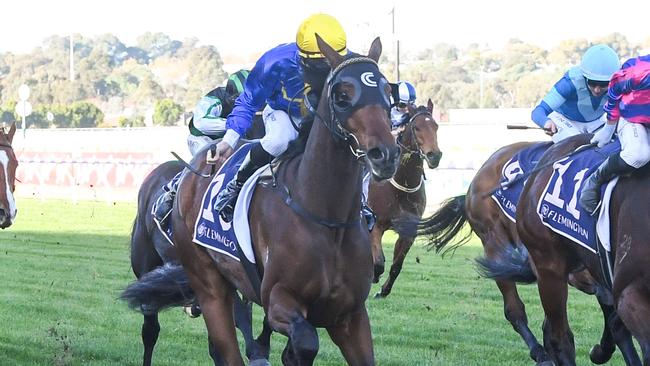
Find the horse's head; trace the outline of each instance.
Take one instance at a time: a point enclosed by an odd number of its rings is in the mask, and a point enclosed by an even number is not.
[[[390,86],[378,67],[377,62],[381,53],[381,43],[377,37],[373,42],[367,57],[358,56],[344,57],[340,55],[328,45],[317,35],[318,45],[330,64],[332,69],[323,98],[326,98],[331,118],[330,131],[338,137],[347,141],[358,156],[363,156],[369,169],[376,180],[389,179],[395,172],[399,164],[400,150],[390,132],[389,106]]]
[[[0,228],[4,229],[10,226],[14,221],[17,211],[13,193],[15,189],[15,174],[18,163],[11,144],[16,130],[16,126],[14,122],[7,133],[0,127]]]
[[[416,107],[412,105],[408,105],[408,112],[409,120],[402,128],[397,137],[398,144],[409,153],[418,155],[426,161],[429,168],[433,169],[437,167],[440,161],[442,154],[439,148],[437,138],[438,125],[432,116],[433,104],[430,98],[426,107],[422,106]]]

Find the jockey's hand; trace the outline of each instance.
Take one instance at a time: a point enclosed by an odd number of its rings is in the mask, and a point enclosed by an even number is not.
[[[544,125],[543,129],[547,135],[552,136],[556,133],[557,133],[558,130],[556,125],[552,120],[548,119]]]
[[[234,150],[227,142],[221,140],[216,146],[216,151],[213,157],[211,149],[210,148],[207,152],[206,163],[211,164],[222,165],[225,160],[233,154]]]
[[[611,122],[613,123],[608,122],[600,129],[596,132],[590,141],[590,143],[597,143],[597,147],[602,147],[610,142],[616,129],[616,122]]]

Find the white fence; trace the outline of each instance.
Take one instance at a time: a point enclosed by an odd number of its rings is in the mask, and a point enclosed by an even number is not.
[[[190,158],[186,143],[187,129],[183,127],[160,127],[154,128],[68,130],[64,129],[29,129],[24,139],[22,131],[18,131],[14,140],[14,147],[19,160],[17,195],[42,198],[59,198],[75,200],[88,199],[111,201],[135,201],[140,183],[153,168],[162,162],[173,159],[169,151],[175,151],[185,158]],[[439,168],[426,171],[426,186],[429,206],[435,206],[447,197],[465,192],[476,171],[495,150],[510,143],[527,140],[540,140],[546,137],[542,132],[533,130],[508,131],[503,124],[470,123],[466,124],[441,124],[438,134],[438,139],[443,155]]]

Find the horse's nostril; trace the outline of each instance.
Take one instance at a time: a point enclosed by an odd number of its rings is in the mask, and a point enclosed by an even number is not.
[[[381,160],[384,158],[384,154],[382,150],[378,148],[373,148],[367,152],[368,158],[372,160]]]

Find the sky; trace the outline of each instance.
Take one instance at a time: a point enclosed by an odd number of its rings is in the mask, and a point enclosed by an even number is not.
[[[615,14],[630,14],[629,8],[646,15],[650,9],[650,0],[626,0],[618,11],[615,2],[599,0],[483,0],[304,0],[300,1],[278,0],[214,0],[210,1],[192,0],[102,0],[3,0],[0,27],[0,52],[26,53],[39,46],[46,37],[53,35],[66,36],[73,32],[88,37],[110,32],[128,45],[134,45],[138,36],[146,32],[162,32],[177,40],[195,36],[204,45],[215,45],[221,54],[261,53],[278,44],[293,41],[297,27],[303,19],[315,12],[325,12],[337,17],[348,34],[348,43],[351,49],[362,53],[375,36],[381,36],[385,49],[397,38],[404,49],[423,49],[441,41],[461,46],[473,43],[498,48],[512,37],[547,48],[555,46],[561,39],[580,38],[595,39],[613,32],[620,32],[633,42],[650,42],[650,29],[645,21],[622,21]],[[392,8],[395,12],[393,29]]]

